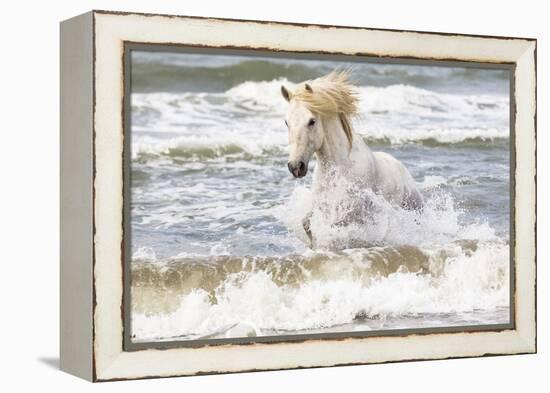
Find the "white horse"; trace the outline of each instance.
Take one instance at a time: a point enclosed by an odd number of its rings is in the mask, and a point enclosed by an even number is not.
[[[420,210],[423,204],[422,197],[410,173],[402,163],[389,154],[382,152],[372,152],[363,140],[352,130],[351,117],[357,114],[358,99],[356,89],[348,81],[346,72],[333,72],[325,76],[299,84],[295,91],[291,92],[285,86],[281,87],[282,95],[290,104],[285,120],[289,133],[289,150],[288,169],[295,178],[304,177],[308,171],[308,164],[314,153],[317,159],[317,165],[314,175],[312,190],[314,198],[326,193],[335,192],[334,188],[340,183],[336,180],[343,178],[361,187],[369,188],[373,192],[382,196],[389,202],[405,209]],[[308,212],[303,221],[303,227],[314,245],[309,220],[312,212]],[[357,219],[359,212],[350,212],[346,221]],[[366,211],[361,209],[362,215]]]

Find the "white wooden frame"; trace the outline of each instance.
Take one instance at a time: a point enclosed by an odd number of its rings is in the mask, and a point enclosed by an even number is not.
[[[536,351],[536,156],[536,39],[489,37],[343,27],[289,24],[93,11],[61,23],[61,338],[61,369],[92,381],[308,367],[507,354],[532,353]],[[151,43],[300,52],[315,52],[422,59],[514,64],[515,131],[514,224],[513,236],[515,267],[514,319],[513,328],[496,331],[459,332],[376,337],[353,337],[335,340],[311,339],[303,342],[256,343],[247,345],[231,344],[212,346],[124,351],[122,299],[123,295],[123,107],[124,82],[123,65],[124,42]]]

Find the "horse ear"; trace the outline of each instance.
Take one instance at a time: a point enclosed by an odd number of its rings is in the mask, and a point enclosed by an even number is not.
[[[313,90],[311,86],[307,83],[305,85],[305,90],[309,92],[309,93],[313,93]]]
[[[281,88],[281,92],[286,101],[290,102],[291,95],[290,93],[284,85],[282,85]]]

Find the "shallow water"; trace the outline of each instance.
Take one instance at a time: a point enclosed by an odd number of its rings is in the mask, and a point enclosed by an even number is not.
[[[502,71],[426,67],[354,64],[353,75],[361,93],[361,115],[354,122],[356,130],[374,151],[386,151],[402,161],[410,170],[424,196],[427,205],[422,215],[398,210],[379,199],[370,226],[336,227],[318,217],[312,221],[322,241],[318,250],[309,250],[300,222],[311,203],[311,176],[295,181],[287,171],[287,133],[283,118],[287,105],[280,95],[279,86],[318,76],[343,63],[279,60],[138,52],[133,56],[131,210],[132,244],[132,333],[136,341],[318,332],[507,323],[509,312],[509,111],[507,75]]]

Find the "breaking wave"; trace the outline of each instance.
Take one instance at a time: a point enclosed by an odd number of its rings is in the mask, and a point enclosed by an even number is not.
[[[287,105],[280,95],[280,84],[292,85],[286,78],[272,81],[254,82],[247,81],[222,93],[140,93],[132,95],[133,131],[132,158],[166,156],[207,159],[228,155],[261,156],[286,151],[287,133],[283,120]],[[438,93],[405,85],[394,85],[386,87],[360,87],[360,115],[355,122],[355,129],[370,145],[385,144],[393,145],[413,143],[429,146],[453,145],[486,148],[493,146],[501,147],[508,142],[508,97],[498,95],[457,95]]]
[[[429,248],[406,246],[395,247],[391,246],[333,252],[311,253],[280,258],[244,257],[228,257],[204,258],[198,257],[176,258],[166,262],[138,259],[134,262],[132,275],[133,317],[133,332],[135,340],[252,336],[281,334],[287,331],[299,332],[359,323],[354,329],[370,330],[368,323],[361,325],[360,321],[377,320],[394,317],[413,317],[419,314],[467,313],[473,310],[507,308],[509,299],[508,276],[508,245],[499,242],[479,243],[473,240],[468,242],[456,242],[444,246]]]

